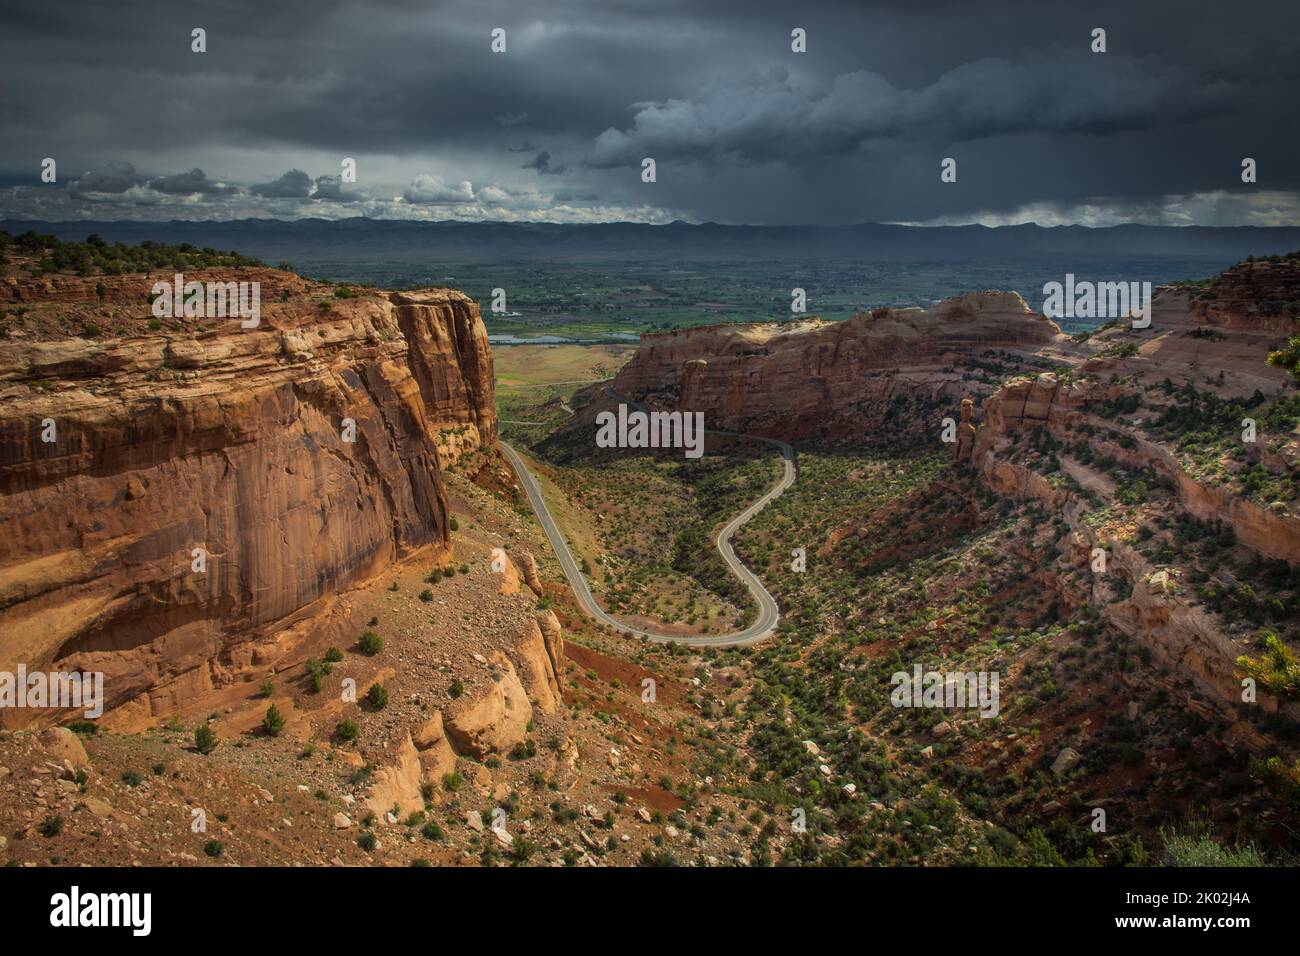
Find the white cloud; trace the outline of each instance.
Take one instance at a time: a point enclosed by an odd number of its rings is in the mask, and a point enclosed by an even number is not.
[[[1046,201],[1026,204],[1009,211],[977,211],[943,216],[921,221],[906,221],[897,224],[935,226],[982,225],[991,227],[1032,223],[1044,226],[1080,225],[1098,227],[1132,224],[1168,226],[1294,226],[1300,219],[1300,193],[1281,191],[1235,191],[1217,190],[1136,200],[1119,197],[1100,197],[1074,202]]]
[[[407,202],[417,204],[452,204],[469,203],[475,201],[475,194],[471,183],[467,180],[454,185],[446,184],[438,175],[422,174],[416,177],[403,193],[403,199]]]

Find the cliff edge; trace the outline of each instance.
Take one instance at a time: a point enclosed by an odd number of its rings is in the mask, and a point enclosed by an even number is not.
[[[151,712],[265,669],[284,653],[286,630],[327,606],[335,594],[374,575],[397,559],[427,551],[436,558],[450,558],[449,521],[441,470],[496,441],[492,357],[478,308],[467,296],[447,288],[397,292],[344,290],[271,268],[241,267],[186,273],[186,281],[259,283],[262,304],[256,328],[230,318],[158,320],[148,291],[171,272],[91,277],[7,278],[0,283],[0,300],[28,320],[0,342],[0,658],[0,669],[103,670],[108,709],[147,694]]]

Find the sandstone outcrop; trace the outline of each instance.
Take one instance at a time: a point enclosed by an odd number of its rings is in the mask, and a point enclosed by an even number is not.
[[[553,611],[548,610],[530,619],[530,631],[519,644],[518,650],[522,660],[521,674],[524,685],[532,699],[543,713],[555,713],[562,705],[562,682],[564,647],[561,626]]]
[[[390,811],[401,819],[412,813],[423,809],[423,800],[420,787],[423,777],[420,757],[409,733],[398,747],[396,763],[376,770],[370,790],[364,802],[382,821]]]
[[[961,404],[961,418],[957,425],[957,432],[954,450],[954,459],[959,462],[970,460],[977,431],[973,418],[974,403],[972,399],[964,398]]]
[[[1291,335],[1300,314],[1300,272],[1293,261],[1261,259],[1238,263],[1210,281],[1205,288],[1192,291],[1189,307],[1195,316],[1209,325],[1241,331],[1258,331]]]
[[[513,551],[510,556],[523,576],[523,580],[530,590],[540,598],[543,594],[543,588],[535,559],[531,553],[524,551]]]
[[[1216,286],[1202,292],[1182,287],[1157,288],[1152,301],[1151,327],[1136,334],[1123,324],[1098,331],[1088,344],[1095,352],[1079,369],[1108,381],[1116,377],[1132,376],[1138,384],[1153,385],[1167,378],[1179,384],[1189,382],[1201,387],[1212,377],[1216,391],[1223,395],[1248,396],[1258,390],[1270,395],[1287,386],[1286,372],[1268,365],[1262,358],[1282,346],[1296,330],[1300,301],[1283,306],[1276,302],[1251,300],[1250,283],[1240,277],[1241,266],[1229,270],[1221,277],[1233,291],[1214,298]],[[1288,268],[1300,282],[1300,271],[1293,262]],[[1130,355],[1116,350],[1135,347],[1137,351]],[[1270,294],[1260,287],[1259,294]]]
[[[1173,482],[1183,508],[1203,521],[1221,521],[1231,526],[1239,542],[1265,556],[1300,564],[1300,516],[1275,512],[1262,504],[1234,494],[1225,489],[1193,478],[1167,446],[1150,440],[1122,423],[1106,422],[1107,429],[1126,436],[1127,447],[1107,443],[1104,450],[1129,467],[1148,467]],[[1074,382],[1063,386],[1056,376],[1046,373],[1034,379],[1023,377],[1012,380],[984,402],[987,427],[978,432],[972,457],[985,472],[996,473],[998,440],[1024,428],[1043,427],[1063,438],[1069,429],[1089,421],[1089,408],[1119,394],[1119,389],[1094,382]]]
[[[490,659],[496,677],[487,692],[461,703],[444,717],[445,730],[457,752],[481,759],[491,753],[502,754],[525,739],[533,711],[524,687],[510,659],[499,650]]]
[[[958,376],[937,371],[958,360],[990,350],[1039,350],[1050,347],[1068,351],[1073,347],[1054,322],[1035,312],[1015,293],[981,292],[946,300],[929,309],[878,309],[838,323],[813,319],[790,323],[712,326],[644,335],[632,360],[619,372],[611,386],[620,395],[691,411],[705,411],[708,427],[752,432],[784,439],[859,428],[866,424],[856,412],[863,401],[917,393],[956,397],[962,393]]]
[[[102,669],[109,709],[136,698],[154,715],[171,712],[175,702],[232,682],[292,651],[296,626],[327,605],[339,591],[379,573],[395,559],[425,551],[449,558],[448,511],[439,473],[463,452],[496,439],[491,353],[476,304],[458,292],[443,289],[316,300],[299,277],[268,269],[240,269],[234,279],[262,282],[266,306],[256,329],[223,319],[206,328],[146,332],[148,290],[158,276],[104,277],[109,302],[137,313],[139,334],[113,339],[9,340],[0,350],[0,618],[0,668]],[[50,277],[39,290],[7,279],[0,294],[16,302],[53,295],[86,296],[85,279]]]
[[[451,773],[455,769],[456,755],[447,736],[441,712],[436,710],[432,716],[414,735],[413,742],[419,754],[418,758],[425,779],[436,784],[440,783],[444,775]]]
[[[511,595],[518,594],[521,586],[520,579],[520,574],[516,563],[507,557],[502,557],[499,564],[501,577],[498,593],[502,595]]]
[[[453,459],[468,450],[493,444],[497,437],[497,420],[494,399],[494,374],[487,332],[474,303],[463,295],[440,289],[389,294],[397,322],[410,349],[410,368],[419,386],[426,410],[436,427],[449,434],[442,439]]]
[[[537,615],[536,621],[542,633],[548,658],[557,689],[564,689],[564,679],[565,647],[562,632],[562,628],[557,616],[553,610],[548,609],[544,613]]]

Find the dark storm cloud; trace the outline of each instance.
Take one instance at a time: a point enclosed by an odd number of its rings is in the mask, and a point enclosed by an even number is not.
[[[900,89],[878,74],[862,71],[836,76],[825,86],[798,82],[783,71],[749,84],[718,86],[692,99],[641,104],[627,130],[610,128],[598,136],[589,161],[596,166],[627,165],[658,153],[675,158],[761,162],[802,161],[850,151],[875,141],[932,142],[968,141],[1029,132],[1106,134],[1200,119],[1232,107],[1232,86],[1220,82],[1196,86],[1189,71],[1115,55],[1103,66],[1082,56],[1017,63],[990,59],[961,65],[922,89]]]
[[[210,180],[204,171],[196,167],[181,173],[160,176],[149,181],[149,188],[158,192],[173,195],[218,195],[232,192],[234,187]]]
[[[1076,8],[1017,0],[969,3],[722,2],[570,0],[533,4],[494,0],[384,2],[380,0],[287,0],[270,5],[241,0],[194,9],[156,2],[110,6],[53,0],[11,9],[0,42],[5,102],[0,108],[0,181],[33,181],[33,156],[57,156],[61,169],[95,170],[56,190],[65,203],[157,203],[160,217],[184,200],[195,215],[244,213],[247,201],[277,202],[286,215],[313,214],[307,199],[363,205],[367,198],[427,209],[475,204],[532,212],[568,196],[600,195],[610,208],[737,222],[920,220],[1034,207],[1067,211],[1099,200],[1144,215],[1175,197],[1223,192],[1251,202],[1238,176],[1242,156],[1260,160],[1260,190],[1295,191],[1300,134],[1287,117],[1300,91],[1300,7],[1288,0],[1251,4],[1104,1]],[[363,159],[368,179],[349,192],[332,176],[345,155]],[[59,196],[19,189],[3,201],[50,209]],[[958,182],[940,184],[939,160],[957,158]],[[208,53],[190,53],[190,29],[206,28]],[[1105,27],[1109,52],[1090,53],[1090,32]],[[640,161],[656,158],[657,183],[640,182]],[[790,30],[807,30],[807,53],[790,51]],[[507,53],[491,53],[490,32],[507,30]],[[522,167],[515,151],[526,138],[533,158]],[[294,170],[268,183],[266,170]],[[220,185],[199,171],[221,169]]]
[[[311,194],[314,180],[305,172],[297,169],[292,169],[281,175],[278,179],[271,182],[258,184],[251,187],[251,191],[256,195],[271,198],[302,199],[308,198]]]
[[[136,171],[133,165],[128,162],[112,161],[101,168],[87,171],[71,184],[70,188],[76,192],[83,194],[93,193],[120,194],[145,183],[146,179]]]
[[[340,176],[324,175],[316,178],[314,191],[312,193],[312,199],[319,201],[327,200],[339,202],[350,202],[355,201],[360,197],[343,189],[344,185]]]
[[[542,175],[556,175],[565,172],[565,166],[552,166],[550,162],[551,154],[545,150],[541,150],[530,160],[522,165],[521,168],[533,170]]]

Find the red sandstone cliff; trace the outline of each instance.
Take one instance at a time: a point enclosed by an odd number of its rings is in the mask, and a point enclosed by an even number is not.
[[[49,303],[94,301],[96,281],[106,286],[102,321],[114,338],[70,338],[49,320],[0,346],[0,667],[104,670],[109,708],[145,693],[162,697],[192,695],[233,680],[254,664],[265,666],[279,653],[275,636],[328,604],[335,593],[376,573],[401,556],[449,550],[447,507],[439,472],[464,452],[496,441],[492,359],[478,307],[462,293],[441,289],[332,299],[332,290],[271,269],[241,269],[226,275],[195,273],[185,278],[261,281],[263,304],[260,326],[246,329],[233,319],[151,327],[147,291],[160,276],[55,277],[0,284],[0,301]],[[196,547],[207,553],[206,573],[191,569]],[[355,423],[355,441],[345,441],[346,418]],[[57,440],[42,441],[52,421]]]
[[[1300,271],[1292,260],[1284,257],[1276,260],[1264,259],[1238,263],[1193,292],[1191,296],[1191,310],[1196,317],[1211,325],[1247,331],[1264,331],[1289,334],[1300,316]]]
[[[941,369],[989,350],[1036,351],[1047,348],[1069,350],[1072,345],[1052,321],[1032,311],[1017,293],[983,292],[946,300],[930,309],[880,309],[835,323],[812,319],[786,325],[764,324],[715,326],[644,335],[639,350],[612,383],[618,393],[638,400],[661,399],[684,409],[705,411],[710,427],[751,431],[776,437],[792,438],[838,426],[855,427],[854,413],[860,402],[912,393],[961,395],[960,376]]]

